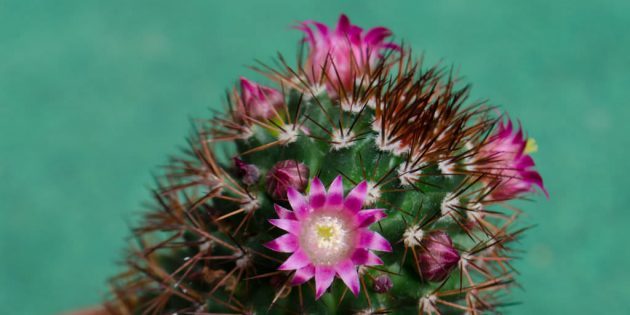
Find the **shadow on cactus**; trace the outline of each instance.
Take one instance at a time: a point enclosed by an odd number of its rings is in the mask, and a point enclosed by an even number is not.
[[[154,192],[154,206],[134,232],[137,245],[132,247],[126,260],[129,271],[112,279],[113,296],[107,307],[115,314],[283,314],[287,313],[356,314],[476,313],[497,312],[510,301],[505,298],[514,281],[511,245],[525,229],[515,226],[520,212],[506,202],[539,190],[547,194],[530,154],[536,147],[500,110],[483,102],[468,102],[469,86],[461,84],[449,71],[438,67],[424,67],[406,48],[389,41],[391,31],[381,26],[364,31],[342,15],[335,29],[311,20],[296,26],[305,36],[294,68],[280,56],[276,66],[259,65],[252,68],[269,79],[264,85],[241,77],[240,84],[229,93],[227,113],[196,125],[187,151],[171,160]]]

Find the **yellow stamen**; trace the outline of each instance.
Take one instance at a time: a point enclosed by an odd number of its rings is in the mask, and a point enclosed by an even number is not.
[[[536,140],[533,138],[528,138],[524,152],[527,154],[534,153],[538,151],[538,146]]]
[[[333,227],[331,226],[325,226],[319,225],[321,226],[317,226],[317,233],[319,237],[323,239],[330,240],[333,236],[334,232],[333,231]]]

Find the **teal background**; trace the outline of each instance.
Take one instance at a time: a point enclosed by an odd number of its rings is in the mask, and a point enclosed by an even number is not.
[[[474,86],[475,97],[487,97],[521,120],[529,134],[537,139],[541,150],[534,156],[552,197],[522,204],[527,213],[524,222],[537,224],[521,244],[520,281],[525,290],[515,289],[513,298],[524,303],[506,310],[512,314],[627,314],[630,309],[630,250],[627,244],[630,200],[627,161],[630,84],[630,1],[610,1],[454,1],[246,1],[87,1],[54,1],[0,0],[0,314],[51,314],[99,302],[106,291],[106,278],[117,272],[129,226],[147,198],[152,174],[183,141],[189,130],[189,117],[209,117],[208,108],[221,109],[223,93],[257,58],[268,60],[279,50],[292,57],[301,34],[288,27],[297,20],[312,19],[333,23],[341,11],[361,26],[386,25],[430,61],[455,66]]]

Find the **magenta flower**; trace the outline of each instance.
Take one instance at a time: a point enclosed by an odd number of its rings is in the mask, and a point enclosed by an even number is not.
[[[338,91],[341,84],[347,91],[351,91],[356,78],[360,79],[366,73],[370,66],[375,65],[385,52],[390,49],[399,50],[399,46],[391,42],[384,41],[392,34],[389,29],[382,27],[375,27],[366,32],[358,26],[351,24],[347,16],[342,14],[335,29],[331,31],[328,26],[316,21],[304,21],[297,28],[305,33],[305,40],[310,46],[310,54],[305,68],[311,82],[318,83],[323,70],[334,85],[329,87],[333,94]]]
[[[246,115],[255,119],[268,119],[274,117],[282,107],[284,103],[284,98],[281,92],[272,88],[266,87],[252,82],[243,77],[240,78],[241,90],[241,99]]]
[[[292,281],[292,285],[299,285],[315,277],[316,295],[317,300],[330,287],[336,275],[348,286],[355,296],[359,293],[360,286],[357,267],[363,265],[367,266],[383,264],[382,260],[371,251],[373,250],[390,252],[392,248],[389,242],[379,234],[368,229],[370,225],[386,216],[383,209],[375,209],[361,210],[367,195],[367,181],[360,182],[344,199],[342,177],[338,176],[330,185],[328,193],[319,178],[312,179],[309,195],[305,197],[292,187],[287,190],[288,199],[293,211],[274,205],[279,218],[268,220],[271,224],[288,232],[288,233],[264,245],[273,251],[293,253],[278,269],[296,271]]]
[[[275,198],[278,199],[285,199],[287,194],[287,188],[292,187],[303,192],[306,187],[309,176],[309,168],[304,164],[294,160],[285,160],[277,163],[273,166],[266,176],[267,192]]]
[[[419,266],[423,279],[429,281],[438,282],[444,280],[458,263],[460,259],[460,256],[458,252],[453,246],[452,241],[446,233],[441,231],[435,231],[426,236],[421,242],[421,250],[418,255]]]
[[[524,137],[522,129],[514,130],[512,122],[508,118],[507,123],[499,122],[498,129],[488,140],[488,142],[480,152],[481,156],[493,162],[492,167],[486,171],[502,179],[497,187],[493,190],[492,195],[495,199],[502,200],[507,200],[517,197],[522,194],[530,192],[534,190],[534,186],[538,186],[544,193],[548,195],[546,190],[543,184],[543,180],[539,173],[534,169],[535,164],[528,149],[528,140]]]

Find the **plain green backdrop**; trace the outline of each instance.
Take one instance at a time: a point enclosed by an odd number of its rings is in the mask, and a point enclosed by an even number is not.
[[[541,151],[534,155],[552,198],[524,204],[526,223],[537,224],[521,244],[520,279],[523,289],[514,289],[513,299],[524,303],[506,310],[513,314],[628,314],[630,310],[630,249],[627,244],[630,199],[627,158],[630,110],[630,1],[489,1],[420,1],[230,1],[174,0],[158,1],[89,0],[0,1],[0,314],[51,314],[99,302],[106,292],[106,279],[118,270],[129,226],[149,196],[151,173],[184,143],[191,117],[209,117],[211,109],[221,109],[223,93],[242,74],[252,74],[245,66],[257,58],[269,61],[278,50],[292,57],[301,34],[289,27],[298,20],[315,19],[332,24],[343,11],[359,26],[387,26],[430,61],[454,66],[474,87],[474,97],[490,99],[521,120],[529,134],[537,139]]]

